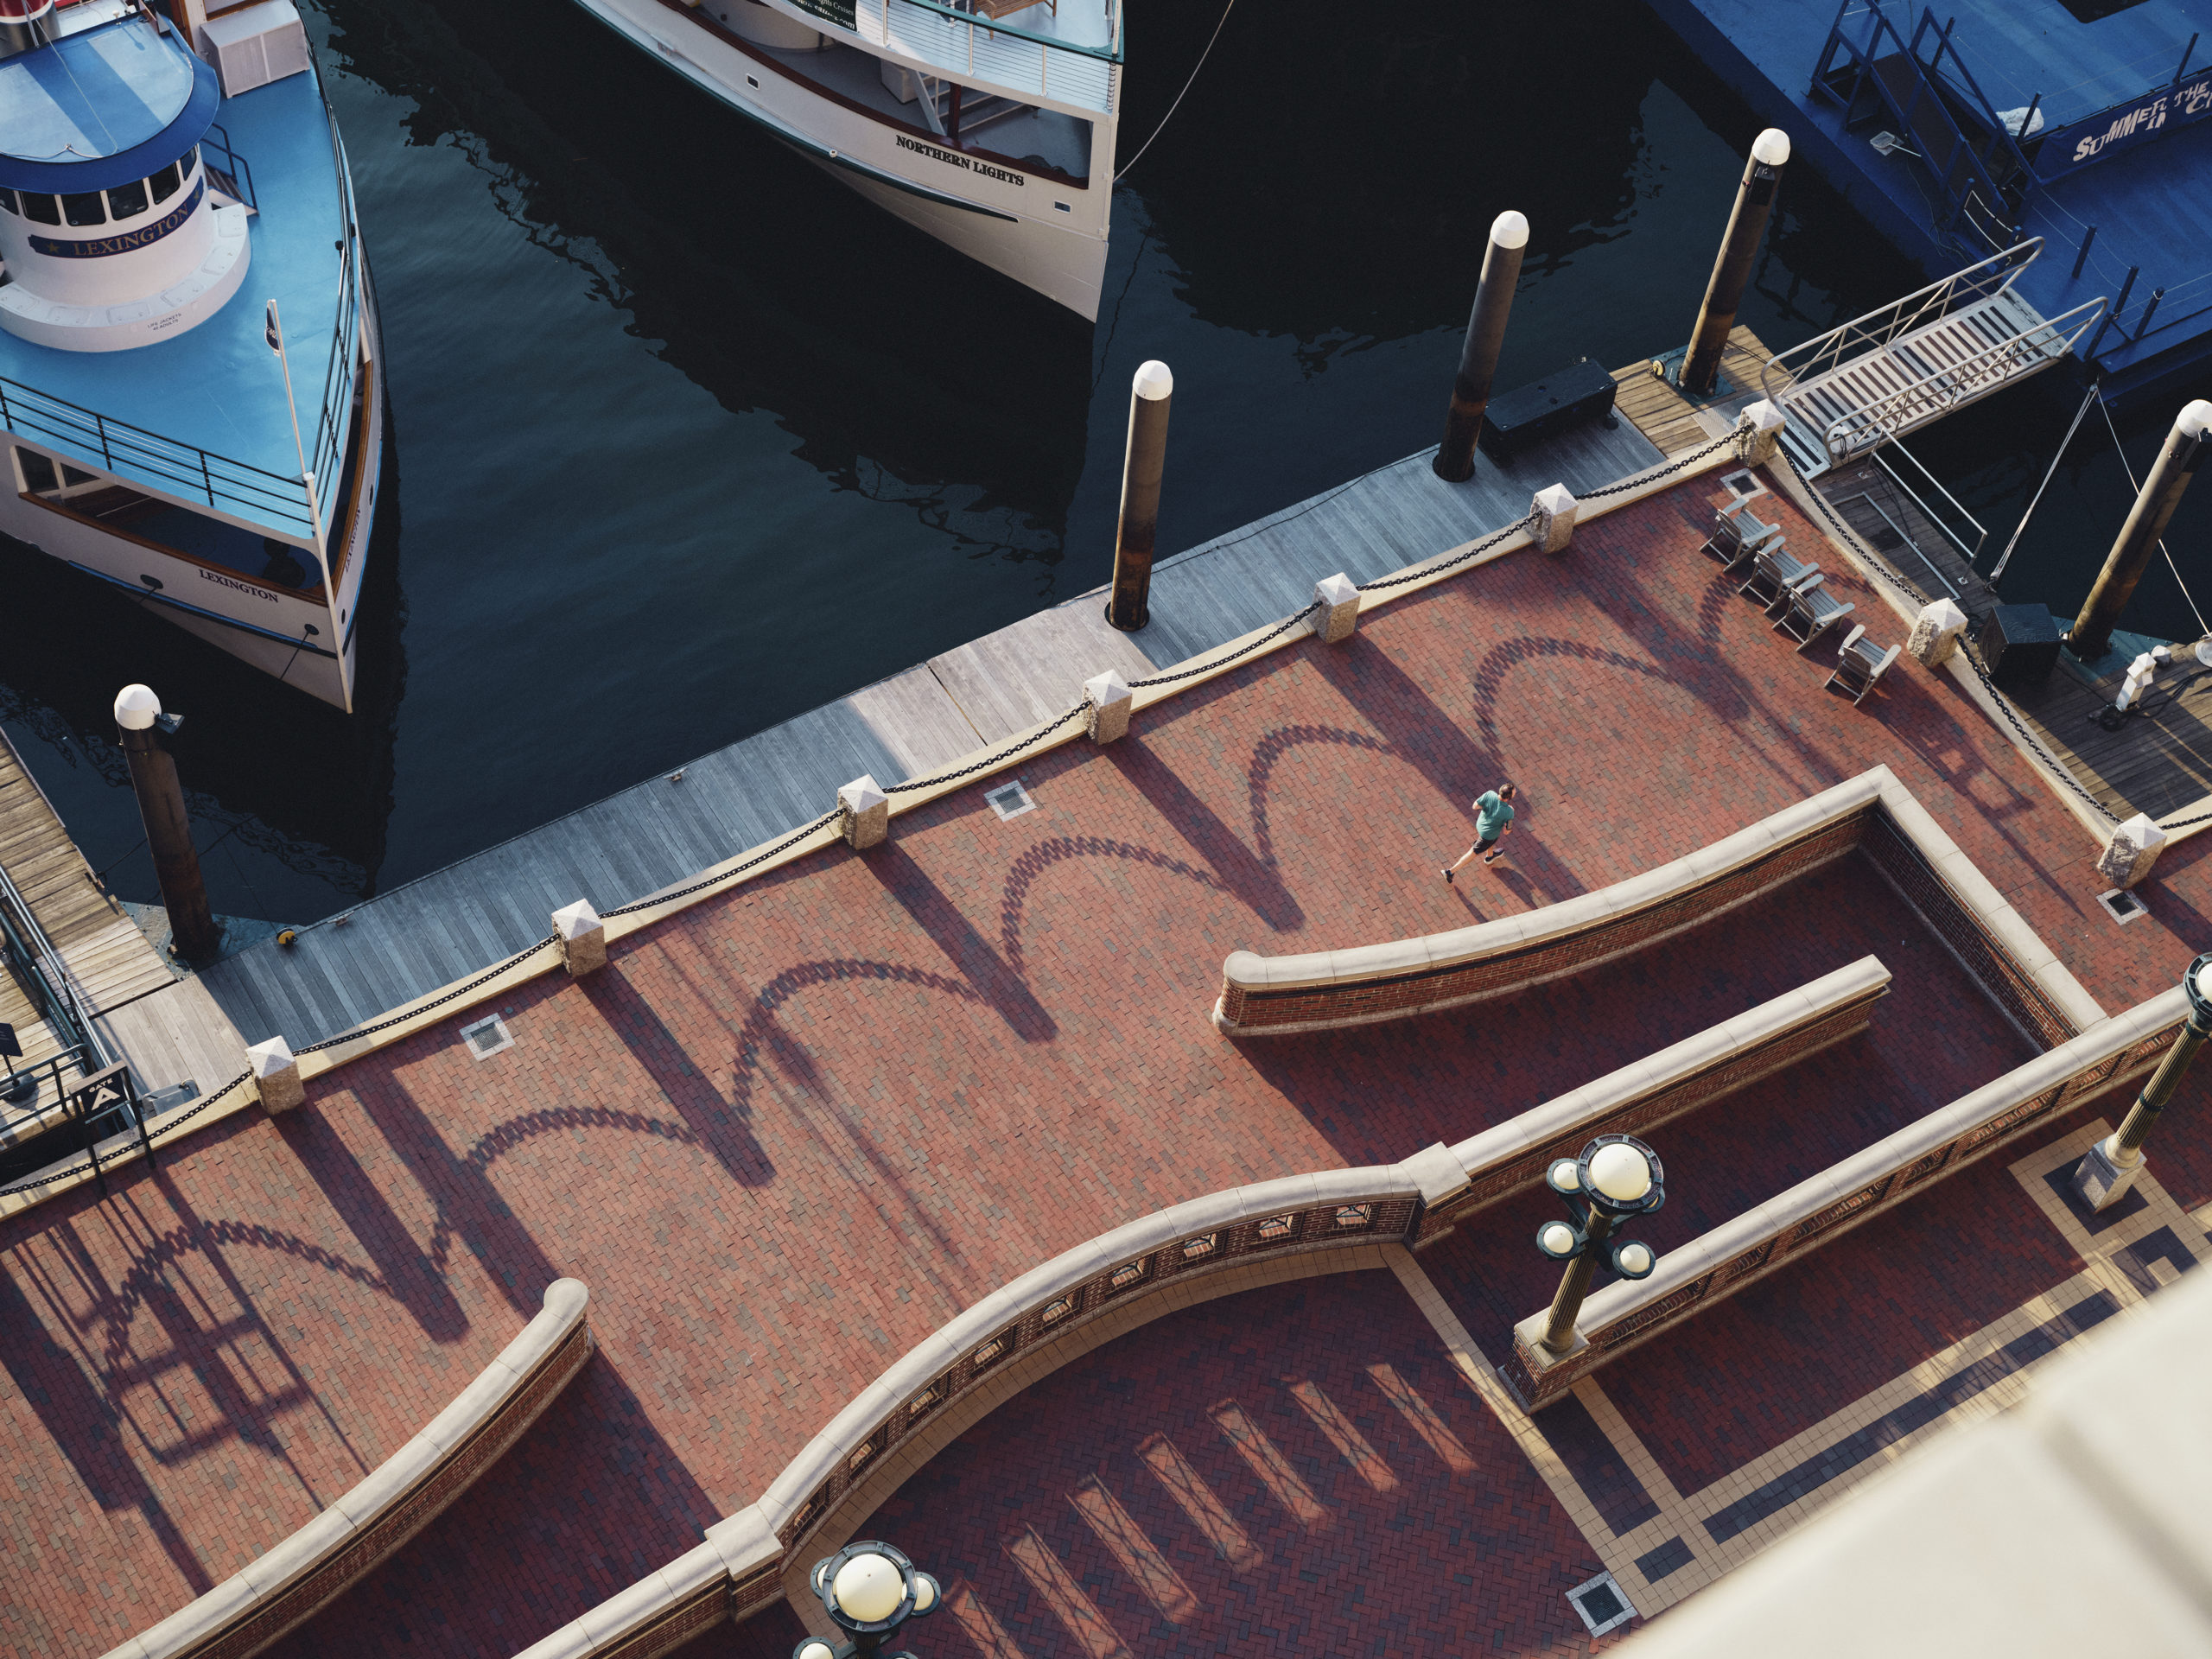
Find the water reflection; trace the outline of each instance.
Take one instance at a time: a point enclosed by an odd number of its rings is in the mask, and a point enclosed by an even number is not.
[[[475,0],[435,7],[415,0],[333,0],[331,61],[415,104],[404,125],[411,144],[455,143],[485,177],[495,204],[531,242],[582,269],[598,298],[627,315],[626,329],[735,416],[766,412],[837,490],[902,505],[960,552],[1056,561],[1084,452],[1090,391],[1089,325],[909,230],[830,181],[736,115],[617,41],[575,5]]]

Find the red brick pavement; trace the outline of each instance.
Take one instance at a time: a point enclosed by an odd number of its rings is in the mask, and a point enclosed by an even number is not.
[[[1492,1414],[1481,1405],[1390,1274],[1368,1271],[1272,1287],[1186,1309],[1123,1337],[1034,1386],[946,1449],[861,1527],[859,1535],[894,1539],[948,1586],[947,1611],[913,1629],[918,1648],[935,1656],[978,1653],[987,1659],[1105,1659],[1106,1655],[1585,1654],[1591,1643],[1563,1593],[1602,1567]],[[1096,1618],[1090,1642],[1072,1631],[1069,1616]]]
[[[1296,950],[1407,935],[1590,889],[1676,855],[1885,760],[2109,1007],[2169,985],[2206,928],[2199,842],[2171,852],[2146,891],[2152,916],[2120,931],[2091,903],[2093,844],[1951,684],[1902,662],[1863,709],[1820,695],[1821,673],[1723,589],[1695,551],[1701,484],[1588,525],[1561,559],[1514,558],[1377,613],[1346,647],[1298,646],[1149,713],[1111,750],[1065,749],[1021,769],[1041,810],[1002,824],[970,790],[899,820],[893,843],[864,858],[826,853],[632,940],[594,982],[540,981],[509,1001],[518,1046],[479,1064],[446,1024],[329,1077],[283,1127],[248,1119],[192,1140],[104,1206],[77,1194],[0,1226],[9,1319],[0,1443],[19,1498],[0,1518],[0,1642],[24,1652],[98,1653],[292,1530],[417,1428],[511,1336],[559,1272],[589,1282],[603,1352],[512,1502],[471,1497],[444,1535],[464,1573],[397,1564],[385,1602],[426,1650],[498,1651],[574,1615],[630,1570],[696,1542],[702,1516],[742,1505],[862,1382],[956,1310],[1047,1255],[1128,1218],[1231,1183],[1404,1154],[1474,1130],[1859,953],[1822,951],[1858,927],[1903,959],[1874,899],[1730,918],[1646,957],[1501,1007],[1345,1035],[1231,1046],[1205,1020],[1229,949]],[[1807,1157],[1942,1096],[1990,1038],[1931,969],[1922,1007],[1894,996],[1878,1014],[1890,1098],[1802,1122]],[[1446,890],[1432,872],[1467,838],[1466,797],[1505,773],[1525,791],[1510,862]],[[540,1524],[528,1494],[615,1490],[642,1459],[660,1490]],[[1770,1157],[1787,1122],[1745,1121]]]

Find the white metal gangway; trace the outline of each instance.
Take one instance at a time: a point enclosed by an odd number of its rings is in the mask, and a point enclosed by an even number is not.
[[[1805,476],[1818,475],[2059,362],[2103,313],[2102,296],[2045,320],[2014,286],[2019,272],[2042,251],[2042,238],[2026,241],[1774,358],[1762,370],[1764,391],[1788,416],[1782,439]]]

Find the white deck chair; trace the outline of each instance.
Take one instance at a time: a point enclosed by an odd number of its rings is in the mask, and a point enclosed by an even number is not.
[[[1901,653],[1900,646],[1892,645],[1884,651],[1865,640],[1866,626],[1855,626],[1843,641],[1837,666],[1823,689],[1840,689],[1850,696],[1855,706],[1861,702]]]
[[[1797,649],[1801,653],[1820,637],[1854,613],[1855,605],[1837,600],[1818,583],[1798,586],[1789,590],[1783,613],[1775,625],[1776,632],[1783,632],[1797,642]]]

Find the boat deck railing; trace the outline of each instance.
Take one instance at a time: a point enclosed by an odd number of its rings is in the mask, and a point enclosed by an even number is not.
[[[332,479],[344,463],[355,375],[359,359],[360,299],[357,217],[348,166],[334,116],[325,104],[340,210],[334,240],[339,244],[340,285],[336,318],[329,344],[325,378],[309,466],[320,486]],[[331,493],[327,487],[318,494],[318,503],[327,503]]]
[[[1114,0],[1105,4],[1106,41],[1094,46],[1038,32],[938,0],[855,0],[854,30],[862,40],[954,74],[975,78],[1044,102],[1057,102],[1108,115],[1115,114],[1122,54],[1122,11]]]
[[[18,435],[41,439],[122,480],[145,484],[180,497],[205,500],[214,510],[311,538],[312,527],[302,481],[148,430],[0,376],[0,423]]]
[[[211,124],[207,134],[200,142],[204,158],[208,150],[219,151],[226,166],[218,171],[237,187],[236,194],[240,200],[257,213],[258,208],[249,162],[232,148],[226,129],[217,124]]]
[[[120,480],[145,485],[315,544],[320,538],[304,481],[157,433],[0,376],[0,424],[23,436],[40,438]],[[360,326],[359,259],[354,200],[342,143],[325,99],[339,198],[339,295],[308,464],[318,483],[330,480],[344,461],[359,350]],[[220,152],[249,203],[252,203],[251,165],[231,147],[228,133],[217,125],[205,143]],[[330,499],[327,488],[316,497],[319,505]]]

